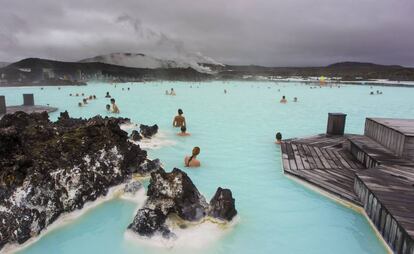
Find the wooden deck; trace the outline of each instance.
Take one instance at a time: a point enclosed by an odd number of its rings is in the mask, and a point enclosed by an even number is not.
[[[367,118],[365,125],[365,136],[369,137],[375,140],[383,146],[389,149],[393,153],[400,157],[405,159],[414,160],[414,119],[401,119],[379,118]]]
[[[391,140],[378,140],[369,136],[348,134],[341,136],[332,136],[321,134],[311,137],[285,140],[281,145],[284,172],[303,180],[342,199],[363,207],[370,219],[393,251],[399,254],[414,254],[414,161],[404,158],[391,148],[384,146],[381,142],[388,144],[394,144]],[[381,133],[387,133],[387,129]]]
[[[349,142],[345,136],[328,136],[324,134],[302,139],[285,140],[281,145],[284,172],[293,175],[337,196],[360,206],[361,202],[354,192],[354,183],[355,173],[356,173],[366,168],[355,159],[347,149]]]
[[[23,106],[9,106],[5,109],[7,109],[7,114],[12,114],[18,111],[22,111],[28,113],[36,113],[34,112],[40,113],[45,111],[49,113],[52,112],[54,112],[58,110],[58,108],[53,107],[36,105],[34,106],[25,106],[21,105]],[[3,115],[0,114],[0,119]]]
[[[355,186],[355,190],[364,205],[367,214],[392,249],[397,253],[414,253],[414,162],[410,165],[385,165],[363,171],[356,174]]]

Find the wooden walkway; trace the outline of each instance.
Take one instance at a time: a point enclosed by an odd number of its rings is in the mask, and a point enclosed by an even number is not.
[[[307,138],[286,140],[281,144],[282,152],[283,165],[285,173],[293,175],[337,196],[360,206],[361,202],[354,192],[354,183],[355,173],[365,169],[363,165],[356,160],[346,148],[349,142],[345,136],[328,136],[323,134]]]
[[[25,106],[21,105],[23,106],[9,106],[5,109],[7,109],[7,114],[12,114],[18,111],[22,111],[26,113],[40,113],[45,111],[49,113],[52,112],[54,112],[58,110],[58,108],[53,107],[36,105],[34,106]],[[3,115],[0,114],[0,119]]]
[[[383,236],[391,248],[397,253],[414,253],[414,163],[410,164],[403,165],[385,165],[363,171],[356,174],[355,190],[364,205],[367,214]]]
[[[372,222],[395,253],[402,254],[414,254],[414,161],[403,158],[390,148],[386,147],[373,138],[363,135],[330,136],[322,134],[306,138],[285,140],[281,145],[284,172],[303,180],[342,199],[363,207]],[[381,140],[389,145],[393,142]]]

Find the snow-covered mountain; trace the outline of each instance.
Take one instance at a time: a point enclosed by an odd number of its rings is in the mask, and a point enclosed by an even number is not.
[[[213,58],[206,57],[201,54],[193,54],[184,56],[180,56],[173,58],[169,59],[165,58],[160,58],[140,53],[110,53],[112,54],[98,56],[81,60],[80,62],[98,62],[128,67],[141,68],[148,68],[152,69],[159,68],[186,68],[191,67],[200,72],[206,73],[210,73],[211,69],[204,64],[212,65],[216,65],[223,66],[222,64],[212,59]]]

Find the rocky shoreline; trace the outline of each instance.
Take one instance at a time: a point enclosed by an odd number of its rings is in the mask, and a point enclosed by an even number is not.
[[[49,225],[58,219],[61,215],[83,208],[84,204],[97,199],[106,195],[109,188],[125,183],[130,180],[134,173],[145,175],[160,168],[159,160],[150,161],[147,157],[147,153],[138,146],[128,141],[128,134],[119,128],[119,124],[123,123],[129,119],[115,118],[103,118],[99,116],[88,119],[78,119],[70,118],[67,112],[62,113],[57,122],[49,121],[47,113],[39,113],[27,114],[23,112],[17,112],[13,114],[5,115],[0,121],[0,250],[7,244],[21,244],[38,235]]]
[[[96,116],[89,119],[71,118],[67,112],[62,112],[56,122],[50,122],[47,112],[28,114],[20,111],[13,114],[7,114],[0,121],[0,251],[7,245],[22,244],[38,235],[62,216],[81,209],[88,203],[107,196],[110,188],[124,185],[124,192],[133,194],[145,188],[140,182],[133,180],[132,175],[151,176],[147,194],[147,201],[139,211],[128,228],[140,236],[149,237],[159,234],[166,238],[176,237],[165,223],[169,216],[176,215],[185,221],[197,222],[208,216],[226,222],[231,221],[237,213],[231,190],[219,188],[209,204],[185,173],[176,168],[170,173],[165,172],[158,159],[153,160],[147,159],[147,152],[129,140],[136,138],[150,138],[158,132],[158,125],[149,126],[141,125],[139,134],[137,131],[131,136],[120,128],[121,124],[130,123],[129,119]]]

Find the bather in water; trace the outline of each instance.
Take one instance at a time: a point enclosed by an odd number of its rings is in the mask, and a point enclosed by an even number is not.
[[[110,100],[112,105],[112,113],[120,113],[120,111],[118,107],[115,103],[115,99],[114,98],[110,98],[112,99]]]
[[[182,126],[181,128],[181,132],[176,135],[181,136],[190,136],[191,134],[187,132],[187,130],[186,126]]]
[[[201,165],[200,161],[196,159],[200,152],[200,148],[198,147],[194,147],[192,151],[192,155],[190,156],[186,156],[184,160],[186,168],[187,167],[199,167]]]
[[[279,132],[277,132],[276,135],[276,139],[275,143],[277,144],[281,144],[282,142],[282,134]]]
[[[183,111],[180,109],[178,109],[178,115],[174,117],[173,124],[174,127],[179,127],[186,126],[186,124],[185,117],[181,115],[183,115]]]

